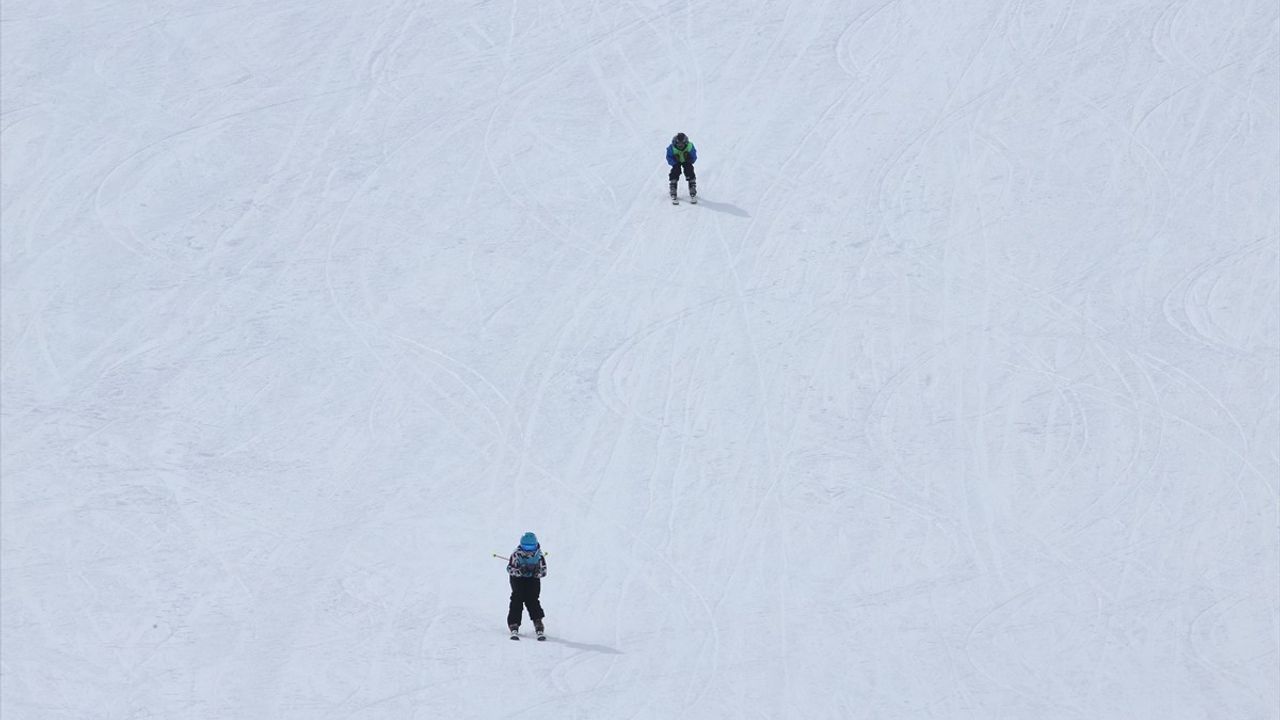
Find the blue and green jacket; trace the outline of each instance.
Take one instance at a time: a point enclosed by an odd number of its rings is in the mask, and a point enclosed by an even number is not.
[[[678,149],[672,144],[667,147],[666,152],[666,158],[669,165],[673,167],[677,165],[687,162],[691,164],[696,162],[697,156],[696,148],[690,140],[683,149]]]

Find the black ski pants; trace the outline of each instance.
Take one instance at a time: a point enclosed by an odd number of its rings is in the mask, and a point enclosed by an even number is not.
[[[522,618],[522,609],[527,608],[529,616],[536,627],[541,625],[544,613],[539,601],[540,589],[540,578],[534,577],[522,577],[510,576],[511,591],[509,610],[507,620],[508,626],[520,626]]]
[[[693,163],[689,162],[684,162],[671,167],[669,174],[669,181],[673,184],[678,182],[682,170],[687,181],[692,184],[696,182],[696,176]]]

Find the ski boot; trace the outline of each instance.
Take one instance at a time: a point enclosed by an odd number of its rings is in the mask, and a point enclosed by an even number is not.
[[[519,625],[509,625],[510,640],[519,640]]]
[[[697,189],[696,180],[691,179],[688,181],[688,185],[690,197],[690,202],[694,204],[698,203],[697,196]]]
[[[538,641],[546,641],[545,629],[543,624],[541,620],[534,622],[535,631],[536,635]]]
[[[672,204],[678,204],[679,202],[677,196],[677,181],[671,181],[669,184],[669,194]]]

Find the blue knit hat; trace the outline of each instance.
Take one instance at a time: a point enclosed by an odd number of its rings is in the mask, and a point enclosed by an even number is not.
[[[525,532],[521,538],[520,542],[520,546],[522,550],[531,551],[537,549],[539,544],[537,537],[533,532]]]

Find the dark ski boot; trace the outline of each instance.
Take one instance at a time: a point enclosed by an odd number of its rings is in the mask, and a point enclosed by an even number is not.
[[[688,181],[688,185],[690,197],[690,201],[695,204],[698,202],[697,197],[697,189],[696,180],[691,179]]]

